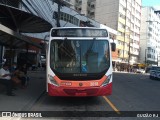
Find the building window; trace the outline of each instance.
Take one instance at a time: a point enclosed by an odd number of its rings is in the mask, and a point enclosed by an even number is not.
[[[124,25],[120,23],[119,22],[118,27],[121,28],[125,29],[125,25]]]
[[[95,5],[91,5],[91,8],[95,8]]]
[[[151,58],[151,54],[147,54],[147,58]]]
[[[95,16],[93,15],[96,13],[92,12],[90,14],[91,16]]]
[[[71,23],[78,26],[79,20],[75,17],[69,14],[62,12],[60,14],[60,19],[67,22]]]
[[[125,16],[124,15],[120,13],[119,16],[120,18],[125,19]]]

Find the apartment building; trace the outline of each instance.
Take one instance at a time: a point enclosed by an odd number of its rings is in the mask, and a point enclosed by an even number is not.
[[[140,32],[141,10],[141,0],[70,0],[70,2],[72,2],[74,6],[74,9],[83,14],[86,14],[89,18],[94,19],[99,22],[118,31],[118,34],[116,39],[118,40],[117,48],[117,52],[118,56],[117,61],[122,62],[120,63],[132,64],[137,63],[139,58],[139,54]]]
[[[141,39],[140,46],[140,61],[143,63],[151,65],[160,65],[160,11],[156,11],[153,7],[142,7],[142,16],[141,27],[140,34],[141,32],[140,41]]]

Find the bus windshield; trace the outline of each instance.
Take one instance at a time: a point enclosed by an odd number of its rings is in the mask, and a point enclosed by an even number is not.
[[[51,69],[59,73],[87,73],[85,74],[92,73],[99,73],[108,70],[110,65],[109,45],[109,43],[108,41],[103,39],[101,40],[82,40],[78,39],[72,40],[66,39],[68,40],[52,40],[50,46],[50,64]]]

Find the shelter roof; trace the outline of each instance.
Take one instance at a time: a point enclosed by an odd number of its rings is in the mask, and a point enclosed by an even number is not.
[[[13,7],[0,3],[0,23],[1,23],[6,26],[14,30],[18,30],[19,32],[32,33],[48,32],[52,27],[52,25],[50,23],[43,19],[37,16],[27,12],[21,10],[17,8]]]

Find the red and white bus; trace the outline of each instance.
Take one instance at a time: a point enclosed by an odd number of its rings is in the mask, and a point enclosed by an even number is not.
[[[115,50],[115,43],[110,43],[109,38],[109,34],[106,29],[95,28],[83,27],[59,27],[51,29],[50,35],[50,39],[48,44],[47,53],[46,60],[47,58],[47,67],[46,71],[47,75],[47,91],[50,96],[97,96],[110,95],[112,91],[112,67],[111,48],[112,45],[112,50]]]

